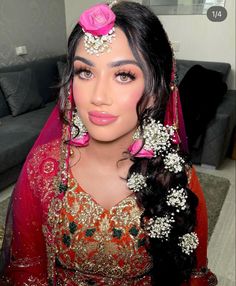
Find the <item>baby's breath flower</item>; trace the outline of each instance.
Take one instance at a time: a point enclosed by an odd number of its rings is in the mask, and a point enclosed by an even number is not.
[[[167,200],[166,202],[168,206],[171,206],[176,208],[176,212],[178,212],[181,210],[185,210],[186,208],[186,201],[187,197],[186,190],[183,188],[175,187],[177,188],[172,188],[168,191]]]
[[[146,230],[148,234],[151,238],[157,238],[161,240],[168,240],[170,232],[172,228],[172,223],[174,222],[174,218],[171,216],[165,215],[167,216],[162,217],[158,217],[150,218],[146,226]]]
[[[197,247],[199,243],[199,240],[196,233],[195,232],[191,232],[186,234],[181,237],[180,238],[180,242],[177,244],[182,248],[182,252],[188,255],[190,255]]]
[[[183,170],[183,166],[184,162],[183,158],[178,155],[179,154],[175,152],[171,152],[167,154],[166,154],[163,160],[165,165],[165,169],[167,169],[171,172],[177,173],[182,171]]]
[[[127,184],[128,188],[134,192],[138,192],[144,188],[147,187],[146,180],[146,179],[142,174],[134,173],[133,173],[128,180]]]
[[[133,137],[134,140],[138,139],[142,137],[143,138],[145,143],[144,144],[143,148],[146,150],[153,150],[155,155],[160,154],[167,150],[171,145],[171,135],[172,137],[174,131],[173,127],[169,126],[165,126],[161,123],[159,121],[157,122],[156,123],[154,119],[150,118],[148,121],[144,122],[144,124],[143,133],[141,137],[141,130],[139,129],[136,131]]]

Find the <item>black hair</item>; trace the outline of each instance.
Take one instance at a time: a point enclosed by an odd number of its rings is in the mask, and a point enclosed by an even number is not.
[[[166,199],[167,191],[173,187],[180,186],[184,188],[188,196],[186,205],[186,209],[176,214],[172,230],[168,241],[162,241],[156,238],[149,238],[149,245],[148,250],[153,259],[152,280],[152,285],[164,286],[168,285],[175,286],[180,286],[184,281],[188,281],[192,271],[196,264],[196,254],[187,255],[183,253],[178,245],[179,237],[194,230],[196,222],[196,209],[198,201],[196,196],[188,187],[188,181],[186,169],[191,166],[185,153],[180,155],[186,159],[186,165],[182,172],[176,173],[171,172],[165,168],[163,158],[158,156],[151,159],[143,158],[131,157],[133,164],[130,168],[128,173],[127,180],[134,173],[140,173],[147,178],[147,187],[136,194],[138,202],[144,209],[141,219],[141,226],[145,228],[145,218],[160,217],[173,211],[166,203]],[[164,118],[166,107],[170,92],[171,76],[173,61],[173,56],[172,49],[165,31],[157,16],[150,10],[141,4],[127,1],[122,1],[112,7],[112,9],[116,16],[115,25],[121,29],[125,34],[134,56],[141,66],[144,73],[145,83],[145,89],[143,95],[137,105],[138,125],[141,126],[146,119],[150,117],[157,121],[164,122]],[[78,23],[71,34],[68,41],[68,64],[64,81],[65,86],[69,83],[73,75],[73,60],[78,42],[83,35],[82,29]],[[67,94],[67,88],[61,94],[61,112],[64,113]],[[147,108],[146,105],[151,97],[153,104]]]

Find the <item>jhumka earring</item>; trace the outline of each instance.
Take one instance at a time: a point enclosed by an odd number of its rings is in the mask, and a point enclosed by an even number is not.
[[[71,137],[70,144],[77,147],[84,147],[88,145],[89,144],[89,140],[90,138],[87,130],[80,118],[78,113],[76,109],[74,109],[74,110],[72,113],[72,124],[73,124],[71,128]]]

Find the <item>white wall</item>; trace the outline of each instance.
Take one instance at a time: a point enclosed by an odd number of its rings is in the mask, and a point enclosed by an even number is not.
[[[102,2],[102,0],[64,0],[65,4],[65,8],[66,24],[67,38],[69,35],[79,18],[81,13],[86,9],[95,4],[98,3]]]
[[[219,61],[231,63],[231,68],[232,70],[229,76],[228,85],[230,89],[236,89],[235,58],[235,48],[236,50],[235,41],[235,0],[226,0],[226,5],[225,7],[228,13],[227,18],[222,22],[213,22],[209,21],[206,15],[177,15],[161,16],[159,17],[163,24],[169,36],[170,40],[180,42],[180,50],[176,54],[176,58],[209,61]],[[65,4],[67,35],[69,34],[80,15],[83,10],[95,3],[101,2],[101,0],[88,0],[84,1],[72,0],[64,0]],[[143,2],[140,0],[136,2]]]
[[[66,51],[66,37],[64,0],[19,0],[21,1],[15,0],[0,0],[0,67],[23,64],[27,61],[32,61],[41,58],[64,54]],[[16,56],[15,48],[24,45],[27,49],[27,55],[21,56]]]

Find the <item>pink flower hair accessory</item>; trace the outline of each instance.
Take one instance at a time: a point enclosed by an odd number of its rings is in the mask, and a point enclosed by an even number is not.
[[[110,50],[110,45],[112,42],[112,40],[115,36],[115,30],[114,26],[116,17],[115,15],[109,6],[104,4],[97,4],[86,10],[81,15],[78,23],[80,24],[82,28],[85,33],[84,40],[84,45],[86,50],[89,54],[93,54],[98,55]]]
[[[177,151],[173,147],[173,139],[175,128],[172,126],[167,125],[165,126],[159,121],[156,122],[153,118],[147,118],[143,123],[143,128],[138,127],[138,128],[133,136],[134,141],[130,147],[129,145],[128,151],[132,156],[142,158],[146,158],[150,159],[157,156],[161,156],[162,157],[165,169],[167,169],[171,172],[177,173],[183,171],[184,162],[183,157],[179,156]]]
[[[85,10],[80,17],[79,22],[85,32],[91,33],[92,35],[97,36],[106,35],[114,26],[116,16],[110,8],[110,7],[104,4],[98,4],[93,6],[89,9]]]
[[[128,150],[133,156],[141,158],[150,158],[154,157],[154,151],[152,149],[148,150],[146,150],[142,147],[143,145],[143,140],[139,139],[137,140],[135,140],[132,144],[128,149]]]

